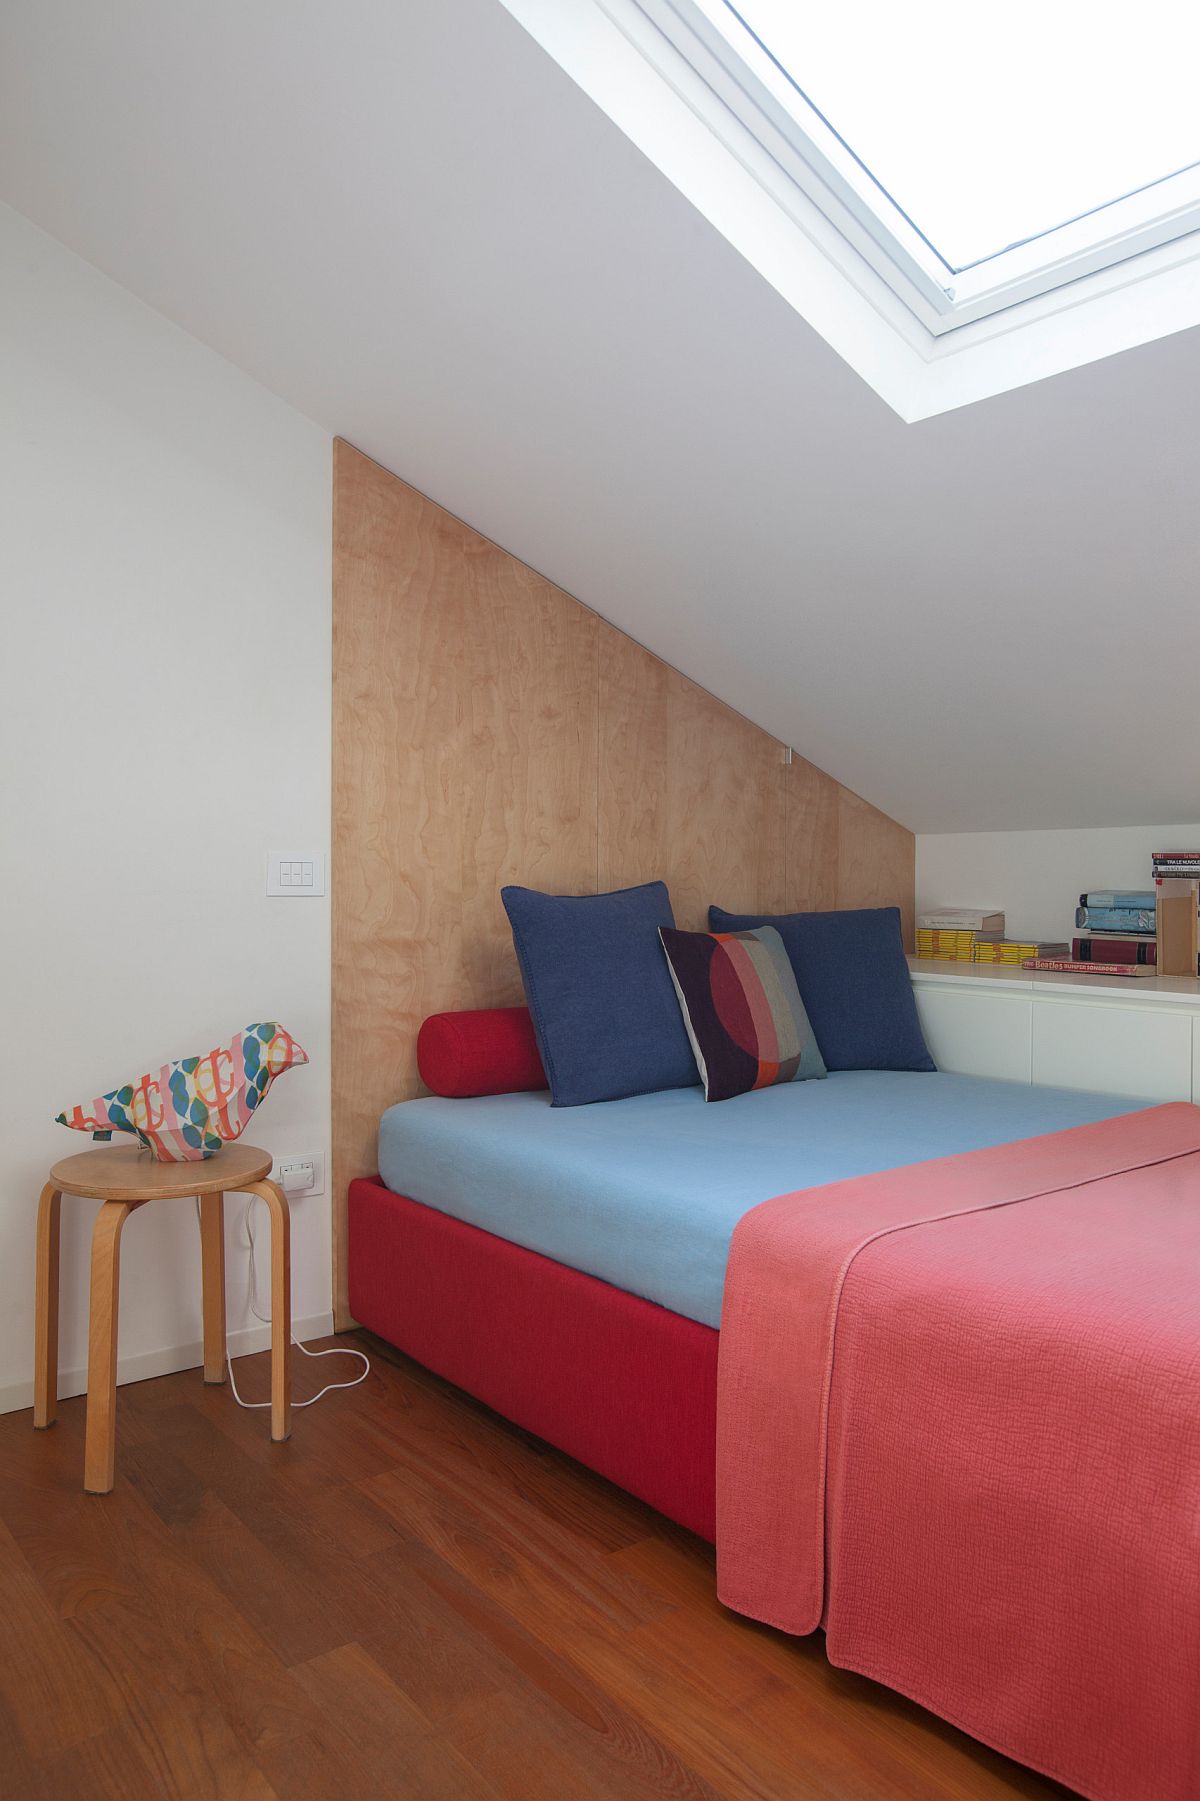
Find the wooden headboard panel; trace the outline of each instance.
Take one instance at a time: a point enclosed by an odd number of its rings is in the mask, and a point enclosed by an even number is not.
[[[418,1093],[414,1040],[423,1017],[440,1009],[518,1002],[522,990],[498,889],[507,881],[564,892],[595,892],[663,876],[682,927],[704,928],[708,903],[764,911],[898,903],[910,941],[914,885],[913,835],[688,680],[562,591],[342,441],[335,446],[333,610],[333,1163],[335,1320],[346,1325],[345,1194],[350,1178],[374,1170],[378,1120],[385,1106]]]

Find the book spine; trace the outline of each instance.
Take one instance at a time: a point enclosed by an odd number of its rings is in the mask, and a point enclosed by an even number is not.
[[[1153,973],[1149,966],[1129,963],[1082,962],[1063,958],[1029,958],[1024,961],[1022,967],[1029,969],[1055,972],[1093,974],[1130,977],[1145,976]]]
[[[1153,890],[1141,890],[1137,891],[1091,891],[1082,893],[1079,898],[1079,906],[1103,909],[1150,909],[1154,907],[1156,898]]]
[[[1075,924],[1079,928],[1089,928],[1108,931],[1143,932],[1155,931],[1156,924],[1156,909],[1108,908],[1081,906],[1076,910]]]
[[[1077,937],[1072,940],[1073,959],[1080,962],[1157,964],[1157,944],[1155,939],[1140,940],[1117,936],[1111,938]]]
[[[1134,932],[1123,929],[1119,931],[1103,927],[1097,927],[1089,921],[1085,929],[1089,935],[1103,939],[1123,937],[1133,941],[1151,941],[1155,939],[1156,933],[1152,931],[1140,931]]]

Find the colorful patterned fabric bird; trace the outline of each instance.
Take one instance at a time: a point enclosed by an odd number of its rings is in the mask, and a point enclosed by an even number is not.
[[[278,1074],[310,1060],[304,1050],[280,1024],[270,1022],[248,1025],[227,1044],[202,1055],[164,1064],[157,1075],[146,1075],[88,1103],[56,1115],[56,1122],[105,1140],[116,1130],[133,1134],[162,1162],[178,1162],[207,1159],[225,1144],[238,1138]]]

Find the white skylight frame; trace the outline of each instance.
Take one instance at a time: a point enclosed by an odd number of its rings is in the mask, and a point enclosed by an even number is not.
[[[600,0],[613,16],[636,7],[701,80],[712,102],[708,123],[721,133],[721,113],[749,133],[782,177],[805,195],[935,338],[1200,231],[1200,165],[1188,168],[959,270],[947,263],[741,21],[733,0]]]
[[[497,0],[641,155],[901,420],[913,424],[1200,326],[1200,228],[1179,236],[1177,222],[1155,243],[1086,273],[1084,264],[1031,294],[1015,280],[995,310],[977,315],[960,296],[951,305],[906,274],[844,206],[841,226],[814,200],[798,178],[809,169],[776,131],[771,154],[650,16],[650,7],[678,28],[683,8],[656,0]]]

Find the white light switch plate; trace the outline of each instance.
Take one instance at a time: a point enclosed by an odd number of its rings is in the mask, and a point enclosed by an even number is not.
[[[268,896],[294,897],[309,896],[323,896],[325,892],[325,853],[292,851],[288,853],[272,853],[268,855],[266,892]]]

